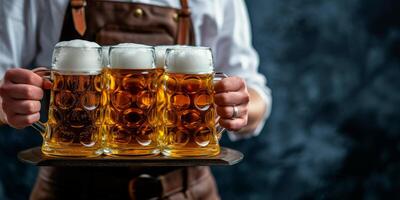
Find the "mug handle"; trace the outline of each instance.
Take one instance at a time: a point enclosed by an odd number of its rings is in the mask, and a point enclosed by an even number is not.
[[[47,125],[47,123],[39,121],[33,123],[31,126],[32,127],[36,130],[44,137],[46,133]],[[40,76],[44,79],[51,81],[52,81],[50,76],[51,72],[51,69],[38,68],[33,70],[32,71]]]
[[[218,121],[219,121],[220,116],[217,115],[217,112],[216,114],[216,128],[218,140],[220,140],[224,131],[225,131],[225,128],[224,128],[220,125]],[[213,80],[214,84],[219,81],[225,78],[229,77],[229,76],[221,72],[216,72],[215,71]]]

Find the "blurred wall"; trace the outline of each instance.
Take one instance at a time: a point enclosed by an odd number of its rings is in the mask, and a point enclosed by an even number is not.
[[[273,92],[273,112],[262,134],[257,138],[233,143],[224,137],[223,145],[238,149],[245,153],[244,162],[232,167],[218,167],[214,169],[223,199],[357,199],[400,199],[396,189],[400,188],[400,63],[400,8],[398,0],[283,0],[247,0],[253,27],[254,44],[260,55],[261,61],[261,70],[267,77]],[[27,199],[38,168],[19,163],[16,158],[17,151],[40,144],[40,136],[32,133],[32,129],[20,131],[3,128],[0,135],[0,199]]]
[[[224,199],[399,199],[400,177],[400,69],[400,0],[327,0],[323,1],[305,0],[246,0],[251,17],[254,38],[253,42],[260,55],[261,61],[261,71],[266,75],[273,94],[273,108],[272,115],[260,136],[250,140],[234,143],[225,140],[224,145],[239,149],[245,153],[245,161],[234,167],[214,168],[222,194]]]

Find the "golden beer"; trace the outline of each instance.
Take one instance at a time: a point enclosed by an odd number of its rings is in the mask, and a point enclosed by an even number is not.
[[[215,108],[213,98],[213,76],[210,74],[185,74],[167,73],[165,78],[166,92],[166,108],[164,114],[166,130],[165,140],[164,154],[175,157],[188,156],[215,155],[219,152],[219,147],[215,124]]]
[[[50,73],[50,77],[44,77],[53,81],[51,92],[48,119],[48,123],[37,122],[32,125],[42,133],[43,139],[42,152],[49,155],[62,156],[94,156],[102,154],[102,142],[104,130],[103,124],[106,99],[103,83],[101,47],[96,43],[80,40],[73,40],[58,43],[54,49],[52,61],[52,69],[41,71],[46,71]]]
[[[165,102],[165,98],[164,82],[165,64],[166,50],[169,48],[178,47],[178,45],[161,45],[159,46],[155,46],[155,60],[157,75],[157,87],[156,85],[157,91],[156,97],[157,99],[157,112],[159,115],[157,119],[158,141],[160,150],[161,149],[163,149],[164,145],[163,141],[165,141],[164,136],[165,138],[165,129],[164,122],[162,118],[162,114],[164,111],[166,105]]]
[[[52,72],[53,86],[51,91],[51,95],[48,122],[49,130],[46,136],[41,150],[46,154],[70,156],[72,155],[89,156],[101,153],[97,151],[101,148],[102,144],[101,142],[103,133],[102,126],[103,120],[104,100],[102,100],[103,91],[102,86],[102,75],[64,75],[56,72]]]
[[[216,120],[216,112],[213,95],[214,95],[214,76],[211,52],[210,48],[198,47],[175,47],[167,50],[166,62],[167,66],[164,77],[165,97],[165,106],[163,118],[165,127],[164,147],[162,153],[167,156],[176,157],[199,156],[210,156],[218,154],[220,150],[218,140],[218,136]]]
[[[158,135],[157,130],[157,101],[156,97],[157,89],[156,90],[158,72],[154,67],[154,49],[150,47],[136,46],[125,46],[121,47],[115,46],[110,49],[110,67],[106,73],[108,84],[107,95],[109,99],[106,111],[106,124],[108,128],[107,134],[106,145],[110,155],[144,155],[159,154],[157,139]]]
[[[164,145],[163,143],[165,135],[164,136],[165,128],[163,120],[162,115],[166,105],[165,96],[165,92],[163,83],[165,70],[164,68],[156,68],[156,115],[157,115],[156,119],[156,123],[157,135],[158,133],[157,139],[159,147],[159,149],[162,149]]]

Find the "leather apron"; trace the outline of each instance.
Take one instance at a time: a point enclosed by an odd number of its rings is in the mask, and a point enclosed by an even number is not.
[[[185,199],[219,199],[216,183],[208,167],[200,166],[198,167],[156,167],[140,168],[108,167],[104,168],[90,167],[41,167],[35,185],[29,199],[36,200],[73,199],[152,199],[180,200]],[[110,1],[104,0],[71,0],[65,15],[60,41],[79,39],[94,41],[102,45],[111,45],[130,42],[152,45],[195,44],[195,37],[190,16],[190,11],[187,0],[180,0],[181,9],[172,8],[138,3]]]

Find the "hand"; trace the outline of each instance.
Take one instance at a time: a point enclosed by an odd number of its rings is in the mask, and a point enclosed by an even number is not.
[[[0,86],[0,97],[2,100],[2,109],[5,116],[4,118],[6,123],[15,128],[20,129],[30,125],[39,120],[40,116],[39,112],[41,107],[40,101],[43,97],[43,92],[42,88],[44,85],[47,89],[50,83],[43,81],[42,77],[35,73],[29,70],[19,68],[15,68],[7,71],[2,82]]]
[[[216,93],[214,97],[217,108],[217,113],[220,117],[219,121],[220,125],[228,130],[234,131],[238,131],[247,125],[248,117],[248,112],[249,94],[244,80],[238,77],[228,77],[216,83],[214,87]],[[239,111],[236,118],[232,118],[233,114],[233,106],[237,107]]]

